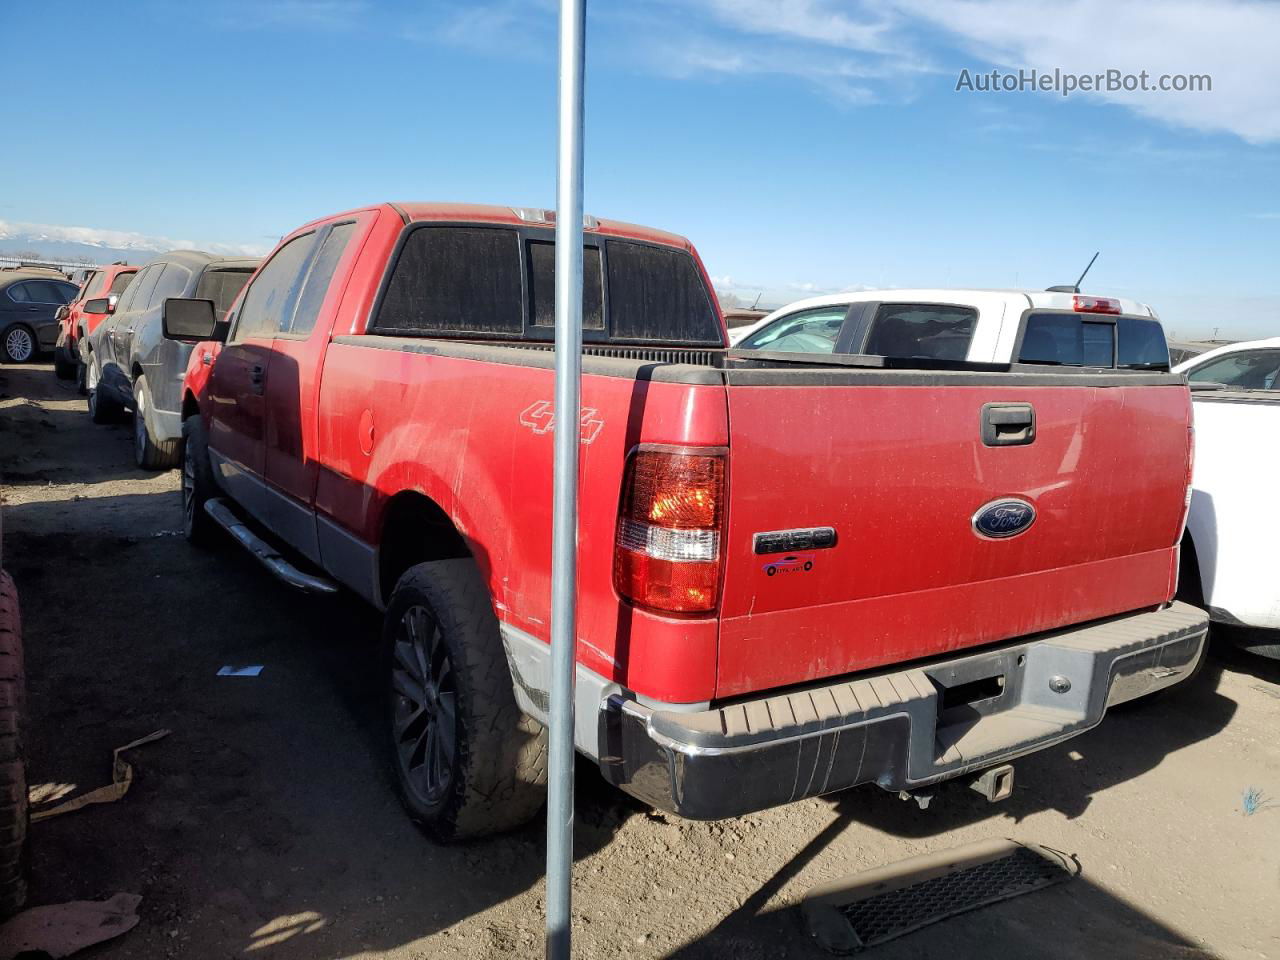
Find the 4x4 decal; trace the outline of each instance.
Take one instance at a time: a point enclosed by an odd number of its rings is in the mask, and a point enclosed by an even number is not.
[[[534,434],[539,435],[551,432],[555,429],[556,418],[552,401],[542,400],[531,404],[520,413],[519,418],[521,425],[530,428]],[[584,444],[591,444],[603,429],[604,421],[597,418],[596,408],[584,407],[581,409],[580,430],[580,441]]]

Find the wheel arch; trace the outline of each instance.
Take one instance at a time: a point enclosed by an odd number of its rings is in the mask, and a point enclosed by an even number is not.
[[[471,546],[445,510],[435,501],[420,491],[404,490],[391,497],[384,508],[379,530],[377,572],[377,585],[383,605],[388,603],[394,587],[406,570],[420,563],[449,559],[475,559]]]

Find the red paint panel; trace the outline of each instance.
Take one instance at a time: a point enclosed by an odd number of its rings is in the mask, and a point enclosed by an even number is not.
[[[400,491],[419,491],[440,505],[467,539],[489,583],[499,618],[547,642],[550,636],[551,470],[554,428],[550,429],[553,370],[331,343],[320,393],[318,510],[369,543],[378,543],[386,502]],[[612,585],[613,550],[625,455],[637,442],[722,447],[727,440],[723,389],[587,375],[583,379],[581,436],[591,440],[581,447],[579,661],[640,693],[672,702],[708,700],[714,691],[718,624],[714,617],[671,619],[636,610],[620,601]],[[367,411],[378,426],[370,454],[362,451],[360,425]]]
[[[1189,396],[1181,387],[947,387],[916,386],[734,387],[728,392],[732,433],[730,511],[718,694],[722,696],[918,658],[1162,603],[1169,598],[1169,565],[1184,495]],[[766,560],[751,551],[755,532],[835,526],[837,546],[814,552],[813,568],[768,577]],[[1031,402],[1037,414],[1037,439],[1027,446],[985,447],[981,442],[981,409],[988,402]],[[975,536],[970,520],[985,503],[1013,495],[1034,504],[1038,519],[1025,533],[1003,541]]]

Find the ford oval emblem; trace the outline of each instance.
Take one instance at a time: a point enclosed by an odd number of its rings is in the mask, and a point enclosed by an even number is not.
[[[972,517],[972,528],[978,536],[990,539],[1000,539],[1009,538],[1021,534],[1031,527],[1036,517],[1035,508],[1028,502],[1015,498],[1004,498],[984,505]]]

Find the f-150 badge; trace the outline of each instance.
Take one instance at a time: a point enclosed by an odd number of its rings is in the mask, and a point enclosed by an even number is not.
[[[557,420],[552,402],[547,399],[533,403],[523,410],[518,418],[521,425],[530,428],[535,435],[542,435],[555,430]],[[603,420],[597,419],[597,412],[595,408],[581,407],[580,434],[581,444],[591,444],[605,426]]]
[[[973,516],[971,520],[973,530],[979,537],[987,539],[1004,539],[1019,535],[1029,529],[1036,519],[1036,510],[1029,502],[1016,498],[1005,498],[988,503],[980,508]]]

